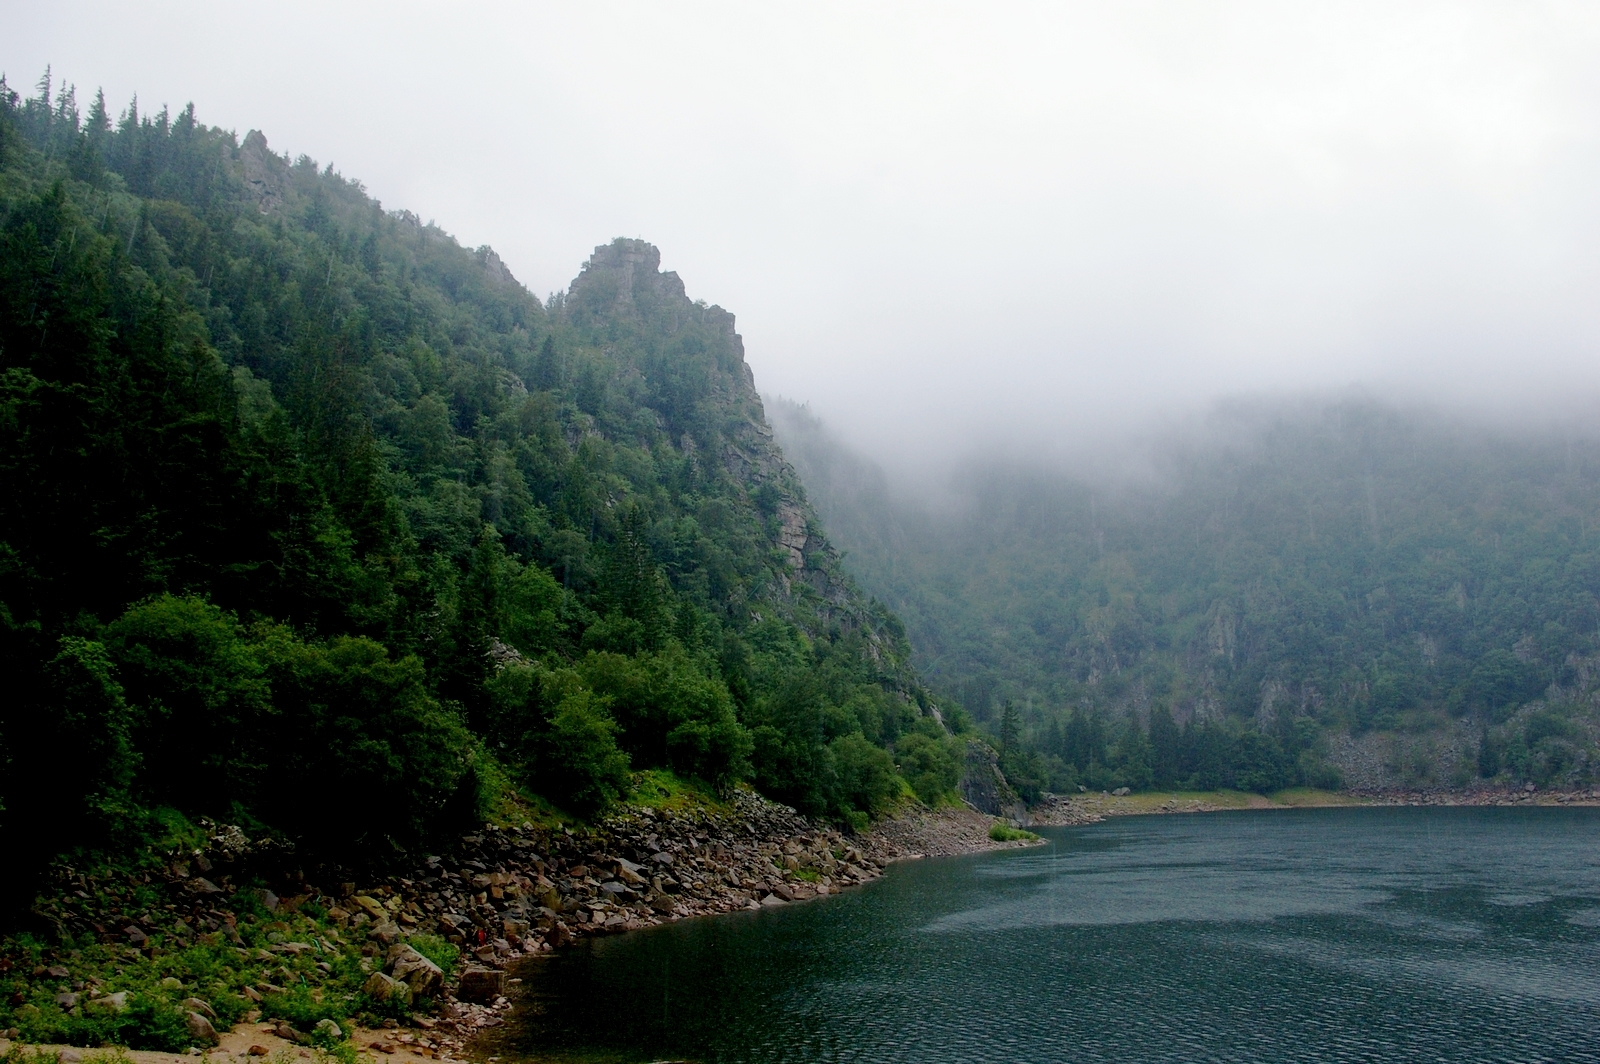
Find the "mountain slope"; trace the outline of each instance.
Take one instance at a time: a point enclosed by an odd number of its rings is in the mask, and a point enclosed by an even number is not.
[[[0,87],[0,655],[26,695],[0,712],[0,845],[34,868],[56,851],[137,833],[155,808],[247,819],[307,847],[374,856],[419,846],[518,787],[581,814],[626,793],[632,770],[663,769],[722,788],[744,779],[806,811],[859,823],[900,796],[903,776],[936,780],[955,756],[911,669],[899,622],[854,589],[767,426],[731,313],[690,299],[650,245],[623,239],[597,249],[568,292],[543,304],[517,283],[491,248],[468,249],[409,212],[385,210],[354,180],[198,122],[193,111],[112,117],[98,97],[87,113],[45,81],[32,99]],[[54,763],[67,750],[78,767],[65,785]]]
[[[961,505],[948,515],[893,497],[881,472],[843,448],[804,409],[774,407],[780,433],[863,584],[904,616],[924,674],[982,718],[994,718],[1008,698],[1021,706],[1036,748],[1057,759],[1054,775],[1118,761],[1120,720],[1140,721],[1132,784],[1172,731],[1149,723],[1170,711],[1175,726],[1212,725],[1229,734],[1232,754],[1207,768],[1197,740],[1152,769],[1157,782],[1314,782],[1315,762],[1256,771],[1296,745],[1337,762],[1351,784],[1466,783],[1481,778],[1573,784],[1591,781],[1600,732],[1596,682],[1600,624],[1600,447],[1584,437],[1505,432],[1363,400],[1224,406],[1203,436],[1172,440],[1152,453],[1153,477],[1143,484],[1099,485],[1042,467],[976,461],[951,483]]]

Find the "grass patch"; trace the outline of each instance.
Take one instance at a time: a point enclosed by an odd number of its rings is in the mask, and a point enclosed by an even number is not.
[[[684,811],[697,808],[725,812],[727,807],[713,791],[696,781],[687,780],[666,769],[651,769],[632,774],[632,786],[628,801],[633,804],[657,810]]]
[[[409,936],[406,941],[414,949],[440,968],[447,980],[451,977],[461,955],[460,947],[435,934],[420,933]]]
[[[1068,796],[1088,805],[1091,809],[1120,814],[1191,810],[1195,808],[1229,810],[1233,809],[1335,806],[1364,804],[1361,799],[1335,791],[1310,788],[1292,788],[1264,796],[1256,793],[1225,789],[1204,791],[1151,790],[1119,796],[1093,792]]]
[[[483,811],[485,821],[500,827],[517,827],[529,825],[542,830],[554,830],[566,825],[581,823],[582,819],[556,806],[541,796],[533,793],[515,783],[498,762],[486,757],[478,769],[484,794]]]
[[[1270,794],[1270,800],[1277,804],[1292,807],[1352,806],[1367,804],[1362,798],[1335,791],[1312,788],[1292,788]]]
[[[140,916],[151,946],[139,952],[118,941],[101,942],[89,935],[69,936],[55,949],[24,934],[0,941],[0,1029],[18,1027],[20,1043],[126,1047],[179,1053],[195,1044],[185,1021],[185,998],[200,998],[215,1012],[219,1031],[241,1021],[254,1006],[244,992],[250,986],[266,994],[259,1007],[264,1015],[282,1018],[314,1037],[316,1021],[327,1018],[343,1027],[364,1001],[360,989],[367,976],[358,942],[345,940],[324,906],[307,897],[286,897],[272,913],[247,888],[230,895],[193,896],[144,881],[144,875],[89,873],[89,887],[119,911]],[[455,948],[432,936],[418,936],[417,948],[447,970],[456,962]],[[121,1009],[96,1002],[100,996],[123,995]],[[52,961],[68,970],[66,975],[51,975],[39,969]],[[2,1064],[30,1064],[21,1058],[7,1058]]]
[[[988,833],[990,839],[997,842],[1036,841],[1042,837],[1035,833],[1023,829],[1011,827],[998,822],[991,825]]]

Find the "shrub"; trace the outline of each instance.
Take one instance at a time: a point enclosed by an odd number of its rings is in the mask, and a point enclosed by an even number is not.
[[[732,698],[720,677],[709,675],[679,646],[672,642],[660,653],[630,657],[608,652],[591,652],[578,667],[587,685],[606,699],[620,732],[620,743],[637,765],[669,767],[680,775],[697,777],[720,789],[748,772],[752,740],[735,716]]]
[[[446,979],[450,978],[461,955],[460,948],[439,936],[431,934],[418,934],[408,937],[407,941],[410,946],[440,968]]]
[[[1034,841],[1040,839],[1039,835],[1026,830],[1011,827],[996,821],[989,829],[989,838],[994,841],[1001,842],[1024,841]]]
[[[618,748],[615,738],[616,726],[604,706],[573,669],[547,669],[540,665],[513,664],[500,669],[489,681],[490,735],[523,781],[531,788],[579,815],[592,815],[626,795],[630,768],[628,755]]]
[[[481,796],[474,768],[475,746],[463,723],[429,695],[422,663],[413,656],[392,660],[382,645],[364,637],[341,637],[324,644],[302,643],[281,627],[265,626],[256,630],[274,702],[273,728],[266,740],[274,780],[257,804],[261,818],[319,847],[349,843],[378,850],[418,844],[424,837],[475,821]],[[350,814],[330,819],[329,808]],[[354,839],[343,837],[354,824]]]
[[[872,744],[859,734],[851,734],[834,740],[829,746],[835,764],[840,808],[855,810],[873,817],[887,811],[900,791],[900,781],[896,774],[893,760],[887,751]]]
[[[929,805],[937,805],[959,785],[962,767],[962,745],[959,739],[942,735],[937,723],[928,718],[918,722],[916,729],[900,738],[895,749],[900,771],[920,800]]]

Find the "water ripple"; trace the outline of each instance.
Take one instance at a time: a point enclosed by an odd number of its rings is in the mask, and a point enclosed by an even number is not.
[[[527,1059],[641,1061],[668,1057],[721,1062],[892,1062],[1493,1061],[1600,1061],[1593,1032],[1600,1028],[1600,818],[1581,810],[1325,810],[1286,814],[1150,818],[1050,832],[1052,848],[901,865],[873,887],[825,902],[732,918],[689,922],[599,942],[527,969],[524,997],[501,1052]]]

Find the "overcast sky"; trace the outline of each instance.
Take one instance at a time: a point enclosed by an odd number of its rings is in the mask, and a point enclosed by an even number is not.
[[[1065,444],[1224,394],[1364,385],[1381,393],[1517,409],[1600,392],[1600,4],[1502,3],[754,4],[639,3],[97,3],[0,0],[0,65],[14,88],[30,88],[47,63],[86,100],[101,85],[118,109],[137,91],[143,109],[195,101],[202,121],[243,132],[261,127],[275,149],[332,163],[386,203],[435,220],[467,244],[492,243],[523,283],[542,295],[565,287],[593,246],[620,235],[650,239],[695,296],[734,310],[761,390],[800,399],[887,460],[959,450],[980,437]]]

